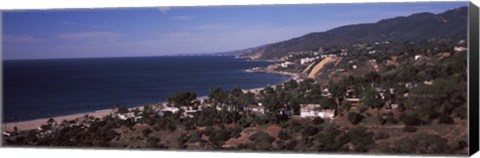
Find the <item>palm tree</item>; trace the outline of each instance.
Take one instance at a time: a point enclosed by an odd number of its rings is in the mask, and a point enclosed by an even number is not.
[[[13,117],[13,120],[15,124],[14,128],[16,129],[17,127],[17,120],[16,122],[17,116],[15,114]],[[16,131],[15,130],[15,132],[16,132]]]

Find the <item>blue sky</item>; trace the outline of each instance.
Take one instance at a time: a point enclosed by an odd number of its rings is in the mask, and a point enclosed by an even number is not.
[[[390,3],[290,5],[233,6],[189,7],[130,8],[104,9],[57,10],[3,11],[2,16],[2,42],[3,46],[2,53],[4,59],[76,58],[142,56],[155,56],[179,54],[221,52],[248,48],[275,42],[286,40],[312,32],[322,32],[339,26],[351,24],[377,22],[382,19],[400,16],[407,16],[413,13],[424,12],[440,13],[450,9],[462,6],[467,6],[469,2],[450,2],[424,3]]]

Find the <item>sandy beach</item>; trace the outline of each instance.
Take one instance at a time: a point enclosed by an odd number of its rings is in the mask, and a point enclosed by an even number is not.
[[[17,126],[18,130],[21,131],[35,129],[43,124],[44,124],[50,119],[48,118],[44,118],[40,119],[32,120],[28,121],[12,122],[7,123],[3,126],[4,130],[9,131],[13,131],[14,126]],[[113,112],[110,108],[109,110],[103,110],[92,112],[74,114],[54,117],[53,118],[57,123],[61,123],[64,120],[73,120],[84,116],[87,115],[95,117],[100,118],[107,115],[112,113]]]

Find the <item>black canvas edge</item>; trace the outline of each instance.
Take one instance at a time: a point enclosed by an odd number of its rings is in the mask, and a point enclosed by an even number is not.
[[[468,130],[469,136],[469,154],[470,156],[478,152],[479,148],[479,8],[474,3],[470,2],[469,6],[468,25],[468,29],[469,33],[468,38],[468,43],[469,55],[468,60],[469,66],[468,64],[469,86],[469,98],[468,96],[469,107],[468,112],[469,110],[469,126]]]

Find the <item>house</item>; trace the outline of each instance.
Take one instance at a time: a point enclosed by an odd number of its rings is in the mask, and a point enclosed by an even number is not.
[[[331,109],[325,109],[321,110],[319,113],[318,111],[318,116],[322,118],[323,119],[334,119],[335,114],[335,110]]]
[[[358,98],[345,98],[345,102],[350,103],[351,106],[354,107],[358,107],[360,104],[360,99]]]
[[[422,55],[415,55],[414,60],[415,58],[415,62],[416,61],[422,57]]]
[[[258,114],[264,114],[265,112],[263,107],[254,105],[250,105],[248,106],[247,106],[243,109],[247,112],[250,112]]]
[[[194,116],[192,115],[196,113],[200,110],[187,110],[185,111],[184,111],[183,115],[184,117],[193,118]]]
[[[302,104],[300,105],[301,107],[300,112],[300,116],[304,118],[305,117],[316,117],[319,110],[318,109],[320,108],[320,104]]]
[[[331,93],[330,93],[328,88],[326,88],[322,90],[321,95],[324,97],[331,97]]]
[[[319,57],[315,58],[307,58],[309,57],[300,59],[300,64],[303,64],[301,65],[312,62],[313,61]]]
[[[320,104],[301,104],[300,115],[300,117],[304,118],[309,117],[319,117],[323,119],[333,119],[335,114],[335,111],[332,109],[320,109]]]
[[[353,89],[347,89],[345,95],[346,98],[355,98],[357,96],[354,91]]]
[[[134,112],[128,112],[130,113],[121,114],[117,114],[118,118],[122,120],[126,120],[130,118],[133,118],[135,122],[136,121],[139,121],[137,120],[142,119],[142,116],[138,116],[133,113]]]
[[[454,47],[454,51],[457,52],[462,52],[467,50],[467,48],[463,47]]]
[[[9,137],[11,134],[8,132],[5,131],[2,133],[3,137]]]
[[[164,107],[166,108],[162,108],[160,111],[164,112],[169,111],[172,113],[177,113],[179,110],[179,108],[175,107]]]
[[[431,80],[429,81],[424,81],[423,83],[426,85],[432,85],[433,83],[433,81]]]
[[[288,62],[281,63],[280,66],[284,68],[288,68],[289,66],[294,64],[294,63],[287,61]]]

